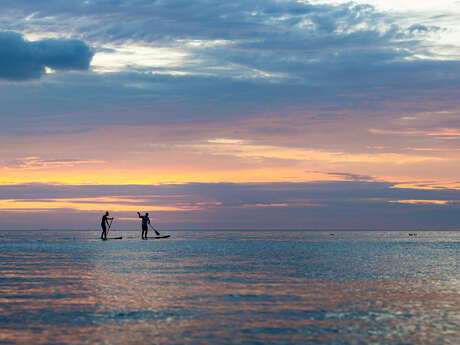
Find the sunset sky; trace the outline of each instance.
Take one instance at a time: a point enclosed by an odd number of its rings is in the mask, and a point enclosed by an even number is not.
[[[361,0],[353,2],[337,0],[235,0],[231,1],[195,0],[2,0],[0,4],[0,229],[98,229],[102,213],[108,210],[115,218],[114,229],[138,229],[136,211],[150,212],[157,229],[460,229],[460,1],[450,0]]]

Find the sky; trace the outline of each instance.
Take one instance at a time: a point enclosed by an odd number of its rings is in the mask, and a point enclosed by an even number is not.
[[[2,0],[0,4],[0,229],[97,229],[105,210],[115,217],[113,228],[123,230],[139,228],[136,211],[149,212],[157,229],[412,229],[451,230],[460,226],[460,1],[397,0],[277,0],[192,1],[176,0]]]

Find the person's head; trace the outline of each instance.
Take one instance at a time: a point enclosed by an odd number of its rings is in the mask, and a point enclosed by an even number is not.
[[[109,212],[107,210],[105,214],[107,217],[109,214]]]
[[[150,213],[146,213],[146,216],[150,215],[148,214]]]

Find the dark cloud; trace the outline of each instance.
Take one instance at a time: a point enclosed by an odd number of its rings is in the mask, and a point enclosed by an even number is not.
[[[433,229],[449,229],[456,226],[460,204],[460,190],[426,190],[395,188],[390,183],[357,181],[338,182],[286,183],[266,183],[244,184],[218,183],[211,184],[201,183],[170,185],[127,185],[121,186],[107,185],[81,186],[34,184],[0,186],[0,199],[14,199],[20,201],[36,201],[43,200],[45,205],[57,199],[113,197],[123,199],[117,203],[129,205],[136,204],[142,209],[154,205],[195,208],[193,211],[153,212],[154,220],[164,227],[207,228],[212,227],[233,228],[291,228],[392,229],[420,228]],[[69,210],[48,210],[48,221],[55,226],[60,222],[65,226],[66,219],[58,220],[61,212],[77,212]],[[446,205],[397,203],[398,200],[445,200],[450,202]],[[79,224],[91,225],[91,221],[97,222],[97,212],[80,212]],[[133,217],[132,212],[117,212],[116,217]],[[0,211],[0,218],[9,212]]]
[[[88,70],[93,54],[90,48],[83,42],[79,40],[48,39],[34,42],[25,41],[21,34],[11,32],[0,32],[0,78],[10,80],[23,80],[36,79],[41,77],[45,71],[45,66],[57,70]]]
[[[327,174],[332,176],[336,176],[344,178],[348,180],[354,181],[365,182],[370,182],[374,180],[374,178],[370,176],[361,175],[348,173],[336,172],[328,172]]]
[[[387,103],[403,101],[405,105],[404,112],[431,111],[438,110],[441,103],[443,110],[456,109],[460,86],[460,78],[455,78],[455,72],[460,66],[458,62],[443,62],[394,63],[391,68],[380,66],[368,67],[368,75],[356,67],[348,66],[341,70],[337,65],[323,66],[318,64],[308,71],[310,85],[293,81],[267,82],[263,80],[240,79],[234,80],[226,77],[153,75],[146,73],[115,73],[103,76],[92,74],[56,74],[47,76],[39,85],[0,85],[0,101],[3,105],[4,117],[0,131],[27,132],[27,128],[37,129],[37,124],[45,128],[51,124],[65,127],[69,125],[88,127],[104,124],[131,124],[138,121],[147,124],[155,124],[195,119],[218,121],[270,113],[284,112],[286,108],[335,110],[344,109],[357,111],[353,116],[357,118],[366,110],[366,117],[374,117],[374,110],[383,111]],[[329,69],[328,78],[322,77],[321,67]]]
[[[103,44],[134,44],[185,50],[189,55],[183,64],[170,68],[127,66],[125,72],[100,75],[58,75],[43,78],[41,85],[0,87],[0,101],[6,105],[5,113],[11,114],[17,121],[4,124],[23,127],[22,118],[48,122],[41,114],[47,114],[53,123],[86,125],[103,123],[118,124],[126,122],[126,109],[130,109],[129,121],[138,120],[144,123],[155,123],[162,120],[205,119],[214,118],[218,120],[281,111],[289,107],[320,107],[370,110],[381,109],[396,100],[419,105],[420,109],[446,103],[445,107],[456,108],[455,100],[460,98],[460,62],[413,58],[416,54],[426,56],[433,55],[421,41],[425,35],[439,29],[424,23],[399,24],[397,17],[378,11],[371,6],[348,3],[339,5],[313,4],[291,0],[281,1],[238,0],[229,2],[203,0],[191,1],[103,0],[81,1],[41,1],[19,0],[0,2],[0,16],[8,29],[24,32],[50,32],[55,35],[70,34],[90,43],[97,52],[111,53]],[[32,47],[40,58],[16,59],[21,49],[9,61],[17,61],[18,66],[0,68],[18,79],[39,77],[45,65],[57,69],[86,67],[90,57],[84,54],[84,44],[71,41],[52,41],[26,42],[16,35],[16,43],[27,53]],[[217,40],[226,41],[221,44],[185,45],[192,40],[208,43]],[[179,71],[185,75],[171,74]]]

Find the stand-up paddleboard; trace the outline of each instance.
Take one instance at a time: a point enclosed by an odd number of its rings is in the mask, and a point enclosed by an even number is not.
[[[105,240],[120,240],[124,237],[119,236],[121,237],[110,237]]]
[[[148,237],[146,238],[149,239],[163,239],[168,238],[171,236],[169,235],[161,235],[163,236]]]

